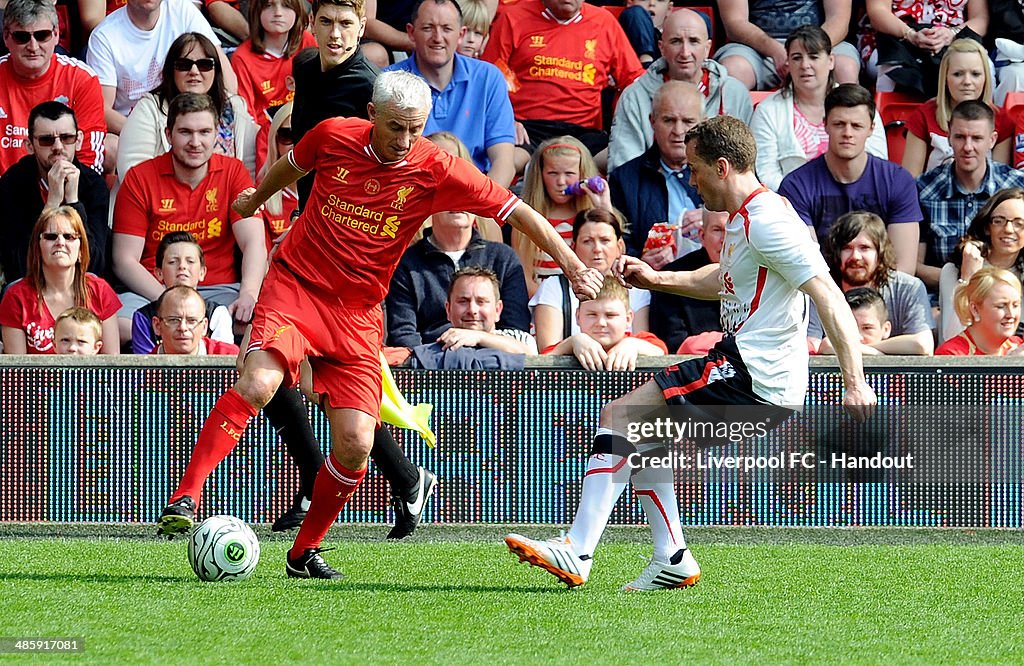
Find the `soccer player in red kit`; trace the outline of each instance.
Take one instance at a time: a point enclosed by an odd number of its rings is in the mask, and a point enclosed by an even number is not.
[[[187,528],[205,477],[236,445],[249,421],[283,383],[295,385],[300,361],[307,357],[313,368],[314,386],[331,426],[332,450],[317,477],[308,513],[288,554],[286,572],[290,577],[332,579],[343,577],[320,556],[320,542],[365,475],[381,400],[380,350],[383,337],[382,302],[393,271],[409,242],[428,215],[456,209],[511,222],[557,260],[580,298],[593,298],[604,280],[598,271],[586,268],[541,215],[465,161],[458,160],[421,137],[431,104],[431,92],[423,80],[407,72],[383,73],[376,81],[367,121],[353,118],[331,118],[319,124],[273,166],[257,190],[243,192],[234,203],[239,214],[250,215],[273,193],[315,168],[312,192],[302,214],[279,247],[264,282],[254,316],[251,339],[238,383],[219,399],[204,426],[183,479],[161,518],[161,528],[166,534]],[[175,521],[175,507],[180,505],[187,520]]]

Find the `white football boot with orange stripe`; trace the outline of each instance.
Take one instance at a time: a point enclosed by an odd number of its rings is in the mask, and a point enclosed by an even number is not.
[[[592,564],[590,556],[578,556],[567,536],[558,537],[543,541],[532,540],[517,534],[508,534],[504,540],[510,551],[518,556],[520,560],[547,571],[571,588],[583,585],[588,579]]]
[[[701,575],[701,570],[690,550],[686,548],[679,551],[671,557],[669,562],[662,562],[653,559],[637,579],[623,587],[622,591],[647,591],[688,587],[696,584]]]

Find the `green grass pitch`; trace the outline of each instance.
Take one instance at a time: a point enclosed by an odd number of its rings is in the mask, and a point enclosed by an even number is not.
[[[382,526],[336,528],[325,544],[339,548],[324,556],[347,577],[338,583],[286,579],[282,560],[289,541],[259,530],[263,553],[254,577],[237,585],[198,582],[187,565],[185,540],[167,542],[148,537],[149,527],[77,527],[0,525],[0,637],[85,637],[84,654],[0,655],[0,662],[154,664],[478,664],[891,663],[1020,663],[1024,651],[1024,533],[1017,531],[691,529],[687,534],[705,575],[692,589],[646,594],[622,594],[617,589],[639,573],[649,552],[647,528],[613,528],[597,554],[590,583],[571,592],[543,571],[519,564],[499,540],[508,527],[424,527],[410,543],[384,543]],[[532,526],[515,528],[531,537],[552,536],[555,529]]]

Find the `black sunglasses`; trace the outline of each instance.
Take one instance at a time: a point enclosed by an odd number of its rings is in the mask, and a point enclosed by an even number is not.
[[[61,237],[67,242],[73,242],[80,239],[80,235],[77,233],[64,233],[44,232],[39,235],[44,240],[54,242]]]
[[[291,127],[279,127],[276,134],[277,141],[286,144],[293,144],[295,140],[295,134]]]
[[[44,147],[53,147],[58,137],[63,145],[72,145],[76,143],[78,139],[78,134],[77,133],[62,133],[58,135],[39,135],[31,137],[41,146]]]
[[[23,45],[27,44],[33,37],[39,44],[47,42],[53,37],[54,31],[51,29],[48,30],[26,31],[10,31],[9,33],[16,44]]]
[[[173,66],[174,70],[181,72],[188,72],[195,66],[201,72],[209,72],[214,70],[216,62],[213,58],[202,58],[195,60],[188,58],[181,57],[174,60]]]

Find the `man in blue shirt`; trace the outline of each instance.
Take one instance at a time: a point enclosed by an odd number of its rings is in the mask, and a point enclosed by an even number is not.
[[[406,70],[424,79],[431,88],[433,105],[423,135],[444,131],[452,132],[467,146],[477,167],[502,186],[509,187],[515,174],[513,156],[515,133],[513,112],[504,78],[495,65],[456,54],[457,44],[466,31],[459,6],[452,0],[421,0],[415,8],[407,31],[415,46],[414,52],[408,59],[391,66],[389,70]]]
[[[654,141],[645,153],[627,162],[612,172],[609,178],[611,203],[627,217],[629,230],[625,235],[626,253],[639,257],[656,269],[660,269],[677,258],[701,247],[695,237],[700,225],[702,200],[690,182],[690,172],[687,164],[684,139],[687,131],[704,118],[703,95],[693,83],[672,80],[663,84],[654,95],[650,116]],[[655,225],[677,225],[675,245],[647,241]]]

